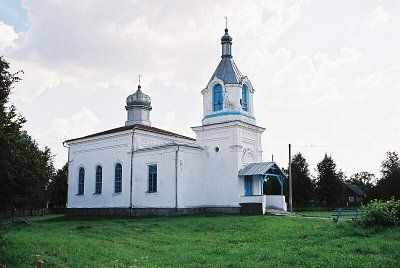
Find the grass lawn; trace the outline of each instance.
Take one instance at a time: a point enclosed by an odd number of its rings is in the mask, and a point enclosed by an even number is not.
[[[8,244],[1,251],[1,263],[13,264],[11,266],[31,266],[37,254],[45,267],[52,266],[76,267],[91,266],[111,267],[116,266],[144,266],[148,267],[163,266],[229,266],[233,267],[268,266],[302,266],[341,267],[345,266],[364,267],[400,267],[400,227],[365,229],[353,222],[341,222],[334,224],[329,220],[264,216],[195,216],[164,218],[140,218],[70,219],[57,215],[28,218],[30,224],[15,228],[8,235]]]

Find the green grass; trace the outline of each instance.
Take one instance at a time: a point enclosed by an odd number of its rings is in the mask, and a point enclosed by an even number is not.
[[[341,222],[334,224],[329,220],[264,216],[199,216],[164,218],[81,219],[68,219],[61,216],[49,215],[40,217],[32,217],[28,219],[30,224],[16,228],[9,233],[7,246],[1,250],[2,258],[0,263],[6,263],[18,267],[30,267],[37,254],[45,266],[82,267],[86,266],[107,267],[143,266],[147,267],[184,266],[252,267],[279,266],[291,267],[296,266],[345,267],[400,267],[400,227],[365,229],[352,222]]]

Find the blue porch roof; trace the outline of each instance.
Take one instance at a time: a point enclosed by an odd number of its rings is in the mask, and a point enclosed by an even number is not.
[[[258,163],[251,163],[239,171],[238,176],[259,175],[268,175],[266,174],[281,176],[286,178],[285,174],[282,171],[276,164],[275,162],[260,162]]]

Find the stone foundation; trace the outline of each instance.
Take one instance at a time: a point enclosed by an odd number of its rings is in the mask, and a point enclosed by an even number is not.
[[[262,215],[264,214],[263,210],[263,206],[262,203],[240,203],[240,214],[247,215]]]
[[[174,216],[187,215],[210,214],[238,214],[241,212],[239,207],[199,207],[197,208],[135,208],[67,208],[65,212],[66,216]]]

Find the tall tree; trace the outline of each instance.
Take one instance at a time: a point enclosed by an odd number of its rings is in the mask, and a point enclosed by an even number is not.
[[[340,199],[343,192],[344,187],[343,182],[344,177],[344,173],[340,171],[337,171],[336,166],[332,157],[325,154],[323,160],[317,164],[317,184],[316,193],[319,201],[323,204],[328,206],[332,208],[337,205]]]
[[[33,209],[46,207],[47,199],[46,193],[48,184],[54,173],[54,169],[50,149],[40,150],[37,144],[22,127],[25,122],[24,118],[16,113],[16,108],[8,103],[11,92],[14,84],[20,80],[17,73],[9,73],[10,64],[0,57],[0,161],[0,212],[8,212],[17,209]]]
[[[381,172],[382,176],[380,180],[378,180],[376,187],[377,197],[384,200],[388,200],[393,197],[398,200],[400,197],[400,159],[397,153],[388,151],[386,159],[382,163],[381,168]]]
[[[0,186],[0,210],[6,211],[11,209],[11,204],[15,203],[18,197],[13,194],[13,190],[17,183],[14,176],[16,172],[13,172],[12,160],[15,155],[13,151],[16,146],[17,137],[19,137],[22,126],[25,121],[22,117],[17,115],[15,106],[11,105],[8,105],[9,97],[14,84],[20,80],[18,73],[11,73],[9,70],[10,67],[8,61],[7,63],[1,55],[0,58]]]
[[[292,161],[292,175],[293,197],[293,203],[298,206],[304,206],[308,204],[312,198],[315,186],[311,178],[307,162],[300,152],[293,156]]]

